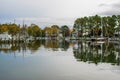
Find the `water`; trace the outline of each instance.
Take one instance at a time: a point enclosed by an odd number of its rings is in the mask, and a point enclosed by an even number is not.
[[[17,44],[19,43],[13,44],[0,44],[0,80],[120,80],[120,46],[119,42],[90,42],[72,41],[68,41],[70,42],[64,41],[47,40],[45,41],[34,42],[28,43],[23,43]]]

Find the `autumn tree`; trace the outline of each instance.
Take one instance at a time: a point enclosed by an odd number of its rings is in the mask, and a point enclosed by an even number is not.
[[[20,28],[21,27],[15,24],[10,24],[8,27],[8,33],[12,35],[13,36],[17,34],[18,32],[19,34]]]
[[[45,27],[44,29],[46,36],[47,37],[51,37],[52,35],[52,28],[50,27]]]
[[[52,31],[52,35],[53,37],[57,37],[59,32],[59,26],[58,25],[54,25],[52,26],[51,27]]]
[[[40,37],[42,35],[42,31],[40,27],[37,25],[33,24],[27,28],[29,36],[38,37]]]
[[[8,30],[7,24],[4,24],[0,25],[0,33],[7,32]]]

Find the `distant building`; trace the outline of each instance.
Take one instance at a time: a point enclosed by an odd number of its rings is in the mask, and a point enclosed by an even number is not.
[[[11,35],[8,34],[8,32],[3,32],[5,33],[0,34],[0,40],[8,40],[12,39]]]

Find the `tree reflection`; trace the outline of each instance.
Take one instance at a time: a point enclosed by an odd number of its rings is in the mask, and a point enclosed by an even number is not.
[[[83,47],[75,49],[74,47],[73,49],[74,57],[78,60],[76,61],[81,61],[91,63],[95,63],[97,65],[99,63],[111,63],[113,65],[119,65],[120,63],[120,54],[116,49],[118,48],[115,48],[116,44],[110,43],[90,43],[86,45],[88,46],[83,45],[83,43],[80,44],[84,46]]]
[[[43,45],[45,49],[49,49],[49,48],[54,51],[58,51],[59,48],[64,51],[68,51],[67,50],[69,47],[69,42],[68,42],[64,40],[60,41],[56,40],[41,40],[39,41],[35,41],[28,43],[6,43],[0,44],[0,51],[3,51],[5,53],[9,53],[10,51],[13,52],[17,51],[21,52],[22,51],[26,51],[28,48],[28,50],[32,50],[36,51],[40,49],[39,48]]]
[[[68,42],[64,40],[62,41],[60,41],[59,44],[59,48],[63,51],[67,51],[69,47],[69,42]]]
[[[54,51],[57,51],[59,47],[59,44],[57,40],[46,40],[45,43],[44,47],[48,49],[49,48],[50,48]]]
[[[32,54],[40,50],[41,47],[45,49],[45,50],[50,49],[52,51],[66,51],[66,54],[71,45],[72,48],[73,46],[73,51],[74,57],[75,57],[77,61],[81,61],[89,63],[93,63],[97,65],[100,63],[111,63],[113,65],[120,65],[120,44],[117,42],[102,42],[104,43],[100,42],[82,42],[78,40],[74,40],[67,42],[69,41],[61,40],[41,40],[39,41],[35,41],[28,43],[18,43],[20,42],[14,43],[1,43],[0,46],[0,53],[2,52],[6,54],[11,54],[13,53],[14,55],[19,54],[23,54],[23,56],[26,54]]]
[[[33,50],[37,50],[41,47],[42,43],[42,41],[34,41],[36,42],[31,42],[27,44],[26,44],[28,49]]]
[[[47,49],[52,49],[54,51],[58,51],[59,47],[62,51],[67,51],[67,50],[69,47],[69,42],[68,42],[64,40],[59,41],[57,40],[46,40],[45,43],[44,47]]]

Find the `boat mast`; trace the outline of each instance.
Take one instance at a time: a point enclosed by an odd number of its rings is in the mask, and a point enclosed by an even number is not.
[[[103,28],[102,17],[101,18],[101,37],[103,37]]]
[[[24,26],[24,18],[23,20],[23,28]]]

